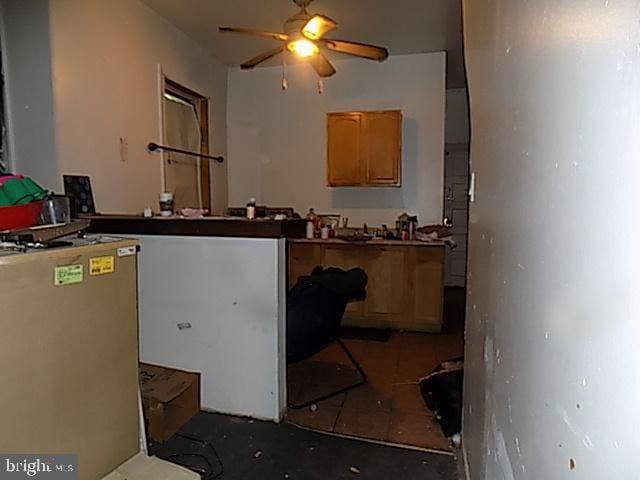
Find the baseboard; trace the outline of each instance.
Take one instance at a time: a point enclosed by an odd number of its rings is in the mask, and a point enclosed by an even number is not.
[[[464,445],[464,441],[462,440],[460,449],[461,453],[458,457],[459,461],[459,472],[460,478],[467,480],[471,480],[470,476],[469,469],[467,454],[466,449]]]

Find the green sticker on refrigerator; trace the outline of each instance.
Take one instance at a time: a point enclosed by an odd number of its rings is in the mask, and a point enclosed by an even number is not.
[[[54,283],[56,286],[67,285],[75,284],[83,282],[83,264],[77,264],[79,265],[74,265],[55,267],[54,272]]]

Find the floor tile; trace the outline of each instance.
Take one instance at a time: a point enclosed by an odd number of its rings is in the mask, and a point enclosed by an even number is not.
[[[390,412],[382,410],[362,410],[343,407],[341,411],[335,426],[334,432],[338,433],[364,437],[373,439],[382,440],[386,438],[388,430],[390,418]]]
[[[391,407],[391,389],[385,390],[380,389],[369,383],[361,386],[348,392],[343,404],[345,408],[368,410],[373,409],[389,411]]]
[[[425,415],[433,415],[427,407],[420,393],[419,385],[415,384],[400,384],[395,386],[394,384],[392,396],[392,410],[395,412],[410,414]]]
[[[435,361],[429,362],[407,361],[398,364],[396,375],[396,383],[415,383],[421,378],[429,374],[435,367],[437,365]]]
[[[287,419],[302,426],[331,432],[341,410],[341,408],[337,406],[324,404],[319,406],[313,411],[310,407],[297,410],[290,409],[287,414]]]
[[[324,362],[336,363],[346,365],[350,364],[350,360],[348,358],[345,353],[337,342],[333,342],[320,352],[317,355],[317,359]]]
[[[300,384],[298,389],[289,396],[288,401],[291,404],[302,404],[319,397],[323,396],[332,392],[333,390],[329,387],[325,385],[309,384]],[[342,392],[342,394],[337,395],[316,404],[319,406],[327,404],[338,407],[342,406],[344,402],[346,394]]]
[[[318,404],[315,413],[308,408],[290,412],[289,419],[295,423],[312,428],[357,436],[434,449],[449,449],[449,441],[445,438],[433,416],[424,403],[417,384],[418,379],[430,373],[439,362],[452,358],[462,351],[462,338],[459,333],[437,335],[420,333],[394,332],[388,342],[381,342],[358,340],[344,340],[346,344],[366,372],[369,381],[364,385]],[[336,342],[309,359],[289,366],[288,371],[288,386],[289,400],[299,403],[345,386],[357,380],[358,375]]]
[[[427,415],[423,415],[392,412],[390,422],[387,440],[394,443],[404,444],[443,450],[451,450],[451,446],[449,440],[445,438],[436,421],[431,417]]]

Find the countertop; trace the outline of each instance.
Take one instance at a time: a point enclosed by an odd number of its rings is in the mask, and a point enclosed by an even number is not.
[[[367,241],[348,241],[337,238],[326,239],[326,240],[316,238],[312,239],[302,238],[292,238],[288,240],[293,243],[329,244],[347,245],[366,246],[408,246],[431,247],[444,247],[445,243],[443,241],[421,242],[423,241],[409,240],[392,240],[374,239]]]
[[[241,217],[215,217],[187,218],[178,216],[146,218],[140,215],[99,214],[81,217],[90,221],[89,232],[93,233],[129,235],[135,234],[142,235],[208,236],[217,237],[291,238],[304,236],[307,221],[303,219],[272,220],[262,219],[249,220]]]

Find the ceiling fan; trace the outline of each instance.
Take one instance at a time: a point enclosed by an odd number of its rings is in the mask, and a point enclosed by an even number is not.
[[[241,69],[251,69],[263,62],[287,50],[307,60],[315,70],[320,77],[329,77],[335,74],[336,70],[322,52],[323,49],[377,61],[384,61],[389,55],[386,48],[367,44],[334,39],[325,38],[324,35],[338,27],[337,23],[329,17],[318,14],[312,15],[308,13],[307,8],[314,0],[292,0],[300,7],[300,11],[286,20],[284,24],[284,33],[273,32],[246,28],[226,27],[220,26],[218,31],[244,34],[275,39],[284,44],[265,52],[241,64]]]

